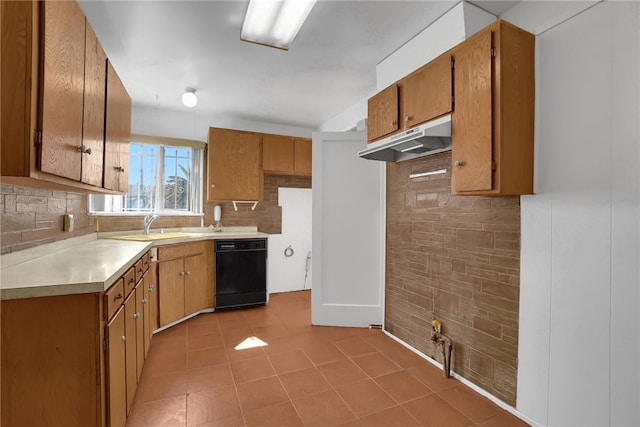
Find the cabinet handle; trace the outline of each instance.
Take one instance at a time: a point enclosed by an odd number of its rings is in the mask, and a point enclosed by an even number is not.
[[[149,262],[145,262],[144,265],[147,269],[149,266]]]
[[[211,184],[211,188],[216,188],[216,185],[215,184]]]
[[[78,151],[84,154],[89,154],[89,156],[92,152],[91,148],[89,148],[85,147],[87,146],[81,145],[77,147]]]
[[[130,278],[129,283],[129,284],[133,284],[135,283],[135,279],[134,278]]]
[[[458,160],[454,162],[454,166],[456,167],[460,167],[464,165],[464,163],[465,162],[461,161]]]
[[[184,274],[189,275],[192,273],[189,271],[188,271]]]
[[[147,300],[146,299],[142,299],[141,302],[141,304],[147,304]]]
[[[396,120],[392,120],[391,122],[390,120],[390,126],[396,126],[397,122]]]
[[[135,313],[133,317],[136,319],[139,319],[140,318],[140,314],[139,313]]]
[[[118,301],[116,300],[121,299],[123,298],[123,294],[122,293],[118,293],[118,294],[114,296],[113,301]]]
[[[184,276],[185,274],[185,272],[180,272],[179,274],[180,276]]]
[[[126,342],[126,336],[122,335],[124,336],[121,336],[121,340],[124,342]]]
[[[148,288],[148,292],[152,292],[154,289],[154,287],[153,286],[149,286]]]
[[[115,172],[123,172],[125,171],[124,167],[120,166],[116,166],[113,168],[117,171]]]
[[[413,117],[409,115],[405,115],[405,122],[408,122],[412,120],[413,118]]]
[[[143,268],[141,268],[137,271],[140,273],[143,273],[144,272]]]

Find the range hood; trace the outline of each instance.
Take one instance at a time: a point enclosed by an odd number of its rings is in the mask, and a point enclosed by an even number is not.
[[[441,152],[451,150],[451,113],[433,120],[367,145],[367,148],[358,152],[359,156],[366,159],[390,162],[398,162]]]

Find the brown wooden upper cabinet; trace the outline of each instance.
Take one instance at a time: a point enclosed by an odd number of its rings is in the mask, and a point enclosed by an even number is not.
[[[497,21],[453,49],[455,92],[455,110],[452,116],[452,192],[457,194],[490,195],[516,195],[533,193],[533,143],[535,86],[534,79],[534,46],[535,40],[533,35],[504,21]]]
[[[297,138],[288,136],[267,134],[262,134],[262,166],[265,173],[285,175],[295,175],[310,176],[312,163],[311,152],[311,139]]]
[[[211,201],[261,201],[263,197],[263,184],[261,135],[251,132],[217,128],[209,128],[207,155],[207,199]]]
[[[368,102],[368,141],[373,142],[396,131],[404,130],[452,111],[452,62],[450,54],[446,53],[442,55],[370,98]]]
[[[131,116],[132,106],[131,99],[109,60],[108,62],[107,73],[106,108],[104,162],[104,187],[119,192],[128,192],[129,145],[131,138]]]
[[[25,1],[21,2],[1,2],[2,12],[2,71],[1,75],[2,91],[1,125],[2,139],[1,169],[3,182],[34,187],[51,188],[85,193],[92,192],[114,193],[113,189],[103,187],[104,171],[105,106],[106,88],[106,54],[76,1],[61,2],[53,1]]]

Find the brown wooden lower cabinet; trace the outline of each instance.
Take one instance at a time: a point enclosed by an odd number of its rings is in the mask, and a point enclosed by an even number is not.
[[[107,421],[111,427],[124,427],[126,423],[127,415],[126,380],[126,355],[125,342],[126,338],[125,331],[125,318],[124,307],[121,307],[117,313],[105,328],[105,338],[108,345],[107,349],[106,368],[107,406]]]
[[[149,269],[127,297],[123,276],[105,292],[8,300],[1,301],[1,357],[0,374],[2,411],[0,422],[3,427],[22,426],[124,426],[133,401],[153,330],[157,329],[157,321],[152,318],[157,312],[157,294],[153,271]]]
[[[214,307],[213,262],[213,243],[208,241],[171,245],[159,248],[158,256],[159,315],[161,327],[169,324],[205,308],[210,308]]]

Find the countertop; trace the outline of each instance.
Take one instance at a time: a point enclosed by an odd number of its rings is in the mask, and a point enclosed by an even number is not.
[[[15,299],[88,293],[97,293],[105,291],[151,247],[193,241],[238,238],[267,238],[268,234],[257,232],[256,227],[234,227],[225,229],[221,232],[213,232],[209,229],[194,228],[172,229],[167,231],[188,233],[190,237],[183,237],[143,242],[113,239],[113,236],[140,234],[140,231],[100,233],[96,233],[43,245],[33,248],[0,256],[0,299]]]

